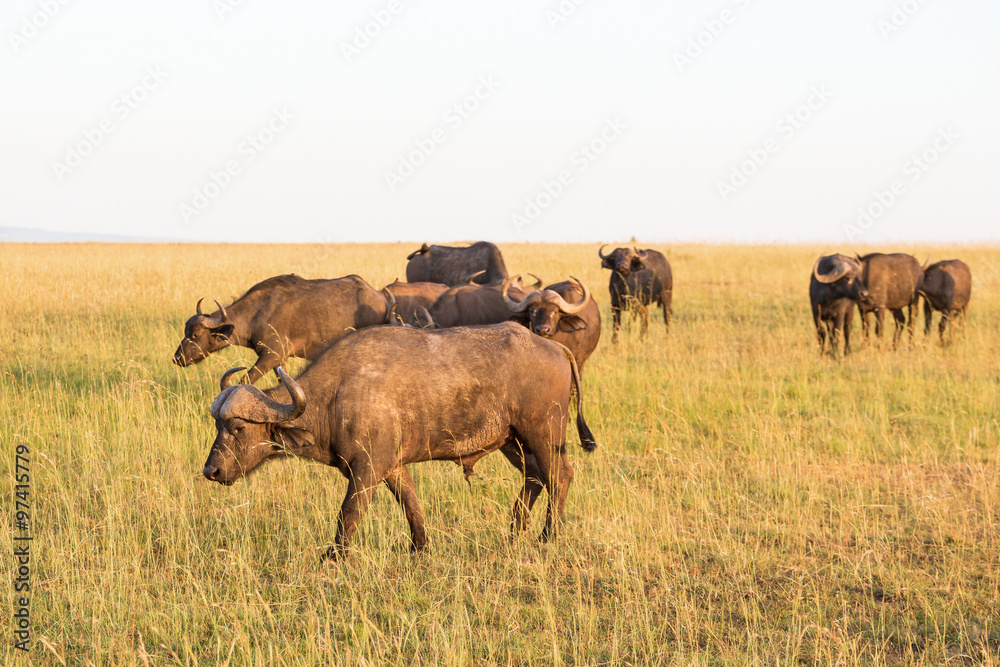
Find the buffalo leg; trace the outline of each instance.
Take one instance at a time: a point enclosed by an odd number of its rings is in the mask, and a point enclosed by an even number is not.
[[[670,328],[672,321],[672,291],[665,291],[663,294],[661,303],[663,310],[663,315],[666,332],[669,334]]]
[[[536,457],[529,452],[525,453],[519,442],[512,437],[502,446],[500,450],[512,465],[523,474],[524,480],[522,488],[515,500],[512,512],[512,522],[511,531],[514,536],[525,530],[529,522],[531,509],[543,489],[542,477],[537,465]]]
[[[902,336],[906,321],[905,316],[902,309],[895,309],[891,311],[894,321],[893,344],[894,350],[897,346],[899,341]]]
[[[386,484],[404,511],[411,533],[412,551],[420,551],[425,549],[427,542],[423,518],[413,481],[407,469],[402,465],[389,472],[385,480]]]
[[[847,311],[844,316],[843,325],[844,349],[844,355],[846,356],[851,353],[850,340],[850,336],[854,314],[853,304]]]
[[[546,481],[546,486],[549,494],[546,523],[540,536],[540,541],[548,541],[553,539],[557,536],[558,525],[564,514],[566,498],[574,473],[567,456],[565,442],[548,462],[547,471],[544,464],[540,462],[540,469]]]
[[[644,337],[647,332],[649,321],[649,305],[644,303],[641,307],[641,326],[640,337]]]
[[[366,461],[357,465],[351,465],[349,481],[345,498],[340,512],[334,546],[329,547],[326,553],[326,559],[336,560],[341,556],[345,555],[351,538],[362,518],[380,481],[375,474],[369,463]]]
[[[945,334],[951,319],[950,315],[954,311],[944,310],[942,314],[941,320],[939,324],[939,336],[941,345],[944,346],[945,344]]]
[[[924,312],[925,336],[928,336],[930,333],[932,325],[932,318],[933,310],[931,304],[929,300],[925,298],[924,301]]]
[[[907,315],[908,319],[907,326],[909,337],[911,341],[913,340],[915,328],[915,317],[914,319],[915,312],[919,314],[919,300],[914,300],[907,306]]]
[[[621,328],[621,307],[617,300],[613,299],[611,309],[612,313],[613,325],[612,342],[616,342]]]
[[[880,307],[881,308],[876,308],[874,312],[875,316],[875,336],[878,338],[882,338],[883,334],[884,322],[885,309]]]
[[[820,355],[824,353],[826,337],[826,329],[825,324],[822,320],[822,307],[819,305],[814,305],[812,309],[813,313],[814,323],[816,330],[818,340]]]

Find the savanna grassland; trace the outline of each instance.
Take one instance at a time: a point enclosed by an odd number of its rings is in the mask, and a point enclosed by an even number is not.
[[[511,271],[533,271],[552,283],[572,274],[589,284],[602,307],[605,334],[584,376],[585,415],[601,446],[586,455],[569,432],[575,476],[559,541],[538,544],[545,498],[537,505],[529,536],[508,540],[509,511],[520,480],[500,454],[483,459],[470,486],[453,463],[412,465],[428,528],[430,553],[412,556],[406,522],[386,489],[379,489],[344,563],[321,563],[320,556],[331,540],[347,481],[332,468],[295,460],[270,463],[230,488],[208,482],[200,474],[216,429],[208,413],[222,371],[255,358],[244,348],[228,349],[189,369],[169,363],[199,296],[227,302],[264,277],[289,272],[312,278],[358,273],[377,287],[404,275],[405,257],[417,244],[353,246],[2,245],[0,249],[0,425],[4,498],[13,517],[14,449],[20,442],[31,449],[33,664],[429,665],[810,664],[1000,664],[1000,248],[891,248],[937,259],[960,257],[970,265],[975,281],[966,329],[945,349],[919,335],[896,351],[864,345],[856,322],[856,353],[844,361],[819,357],[808,307],[808,275],[820,247],[664,247],[675,273],[675,321],[668,339],[656,313],[645,341],[633,326],[612,346],[607,281],[593,246],[503,245]],[[12,541],[2,540],[3,609],[13,609]],[[4,635],[5,662],[24,661],[12,648],[12,631]]]

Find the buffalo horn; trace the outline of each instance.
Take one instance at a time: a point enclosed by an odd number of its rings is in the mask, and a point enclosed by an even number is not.
[[[486,273],[486,270],[481,270],[467,276],[464,283],[472,285],[477,284],[475,281],[476,278]]]
[[[202,299],[199,299],[196,305],[196,314],[203,317],[204,313],[202,311],[201,307],[202,301],[203,303],[204,298],[200,298]]]
[[[819,283],[829,284],[835,282],[848,273],[852,268],[847,262],[839,262],[834,271],[828,274],[820,274],[819,267],[820,261],[824,258],[820,257],[816,262],[813,268],[813,275]]]
[[[583,296],[577,303],[573,304],[568,303],[562,296],[557,296],[557,303],[559,308],[564,314],[571,315],[575,315],[585,308],[590,297],[589,289],[577,278],[571,276],[571,278],[582,290]]]
[[[292,405],[275,404],[275,410],[277,414],[277,422],[285,422],[293,420],[303,414],[306,408],[306,398],[303,390],[284,370],[280,365],[275,370],[284,385],[288,391],[292,400]]]
[[[229,319],[226,311],[224,307],[216,300],[214,300],[221,314],[220,322],[225,322]]]
[[[223,391],[232,385],[230,377],[235,374],[242,371],[246,370],[246,367],[237,367],[228,370],[223,374],[220,380],[220,391]]]
[[[501,290],[501,295],[508,309],[515,313],[520,313],[527,309],[529,305],[530,295],[519,301],[515,301],[508,296],[508,291],[511,283],[519,280],[521,276],[519,273],[506,279],[502,285]]]
[[[599,249],[599,253],[598,251],[599,256],[602,260],[607,258],[610,255],[607,255],[603,254],[603,248],[608,244],[602,244],[602,245]]]

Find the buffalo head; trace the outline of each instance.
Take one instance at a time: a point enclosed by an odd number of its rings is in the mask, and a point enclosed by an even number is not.
[[[583,296],[574,303],[569,303],[556,291],[549,289],[532,291],[522,301],[515,301],[509,297],[508,292],[510,285],[521,276],[515,275],[504,282],[501,289],[501,295],[508,309],[526,319],[529,329],[534,333],[543,337],[551,337],[559,331],[570,332],[586,327],[585,322],[578,315],[587,305],[590,298],[589,290],[579,279],[573,278],[576,288]]]
[[[821,284],[839,287],[843,296],[863,303],[870,298],[869,292],[862,280],[863,268],[861,262],[856,259],[837,254],[818,258],[814,265],[812,273],[814,279]]]
[[[610,269],[615,272],[620,274],[624,277],[633,272],[640,271],[646,268],[644,263],[647,258],[647,253],[643,250],[639,250],[635,248],[618,248],[606,255],[602,252],[606,244],[601,246],[598,254],[602,261],[602,267]]]
[[[196,304],[196,315],[192,316],[185,324],[184,336],[173,357],[173,362],[181,367],[185,367],[199,362],[209,355],[229,345],[234,328],[233,324],[229,322],[225,308],[216,300],[220,315],[218,318],[208,316],[201,311],[202,298]]]
[[[220,383],[221,392],[212,403],[210,414],[216,421],[217,433],[203,471],[206,479],[229,485],[255,468],[267,458],[284,453],[287,448],[308,446],[315,442],[309,431],[288,424],[306,410],[306,397],[300,386],[279,366],[275,370],[291,397],[292,405],[283,405],[252,385],[230,385],[230,375],[243,371],[243,367],[231,369],[222,376]]]

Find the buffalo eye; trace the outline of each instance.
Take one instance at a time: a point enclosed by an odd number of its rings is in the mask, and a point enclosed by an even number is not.
[[[228,425],[227,429],[231,433],[235,435],[239,434],[244,430],[245,426],[241,423],[232,422]]]

